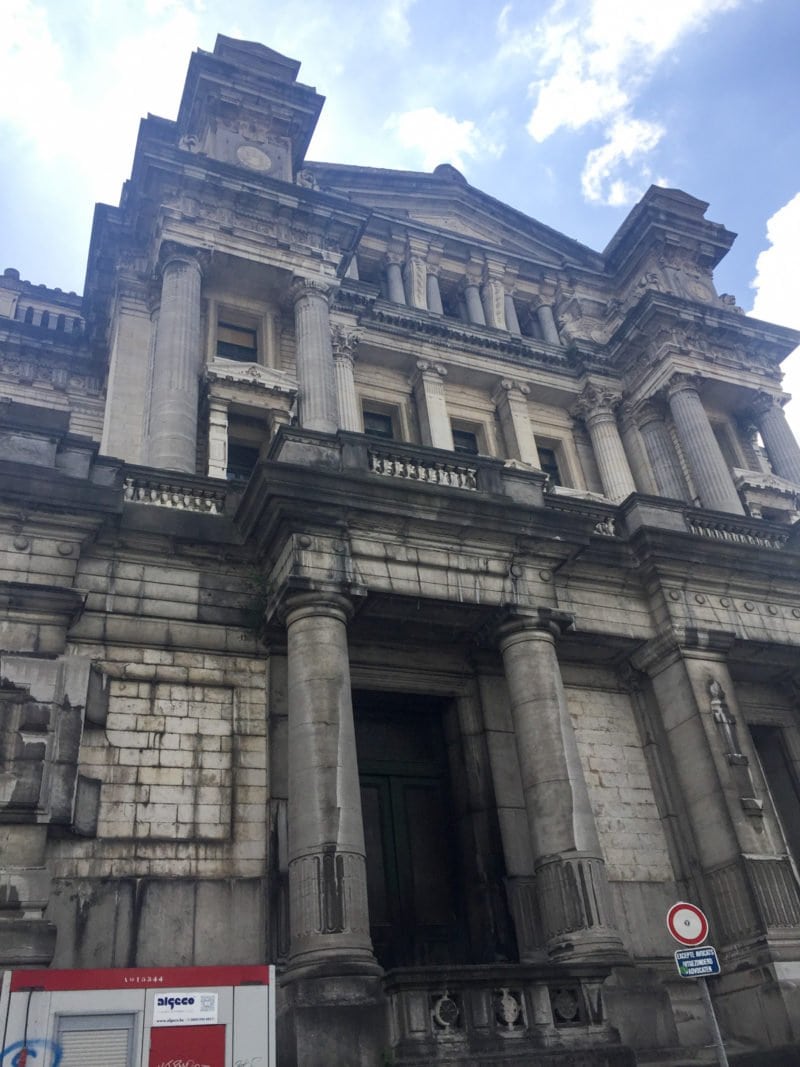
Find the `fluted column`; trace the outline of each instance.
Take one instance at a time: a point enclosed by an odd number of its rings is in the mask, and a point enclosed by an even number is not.
[[[573,626],[571,615],[541,608],[533,615],[515,615],[500,624],[497,633],[508,685],[523,788],[532,841],[539,902],[547,949],[553,957],[582,960],[622,955],[622,946],[614,921],[607,875],[555,650],[555,639]]]
[[[189,250],[176,248],[168,252],[162,266],[161,298],[153,360],[153,370],[149,425],[148,463],[154,467],[190,473],[195,472],[200,361],[201,357],[200,332],[201,267],[195,254]]]
[[[454,447],[450,420],[447,411],[444,380],[447,373],[446,368],[440,364],[433,364],[427,361],[419,361],[412,381],[423,444],[452,451]]]
[[[670,381],[667,392],[668,401],[674,424],[703,506],[710,509],[740,514],[745,514],[734,484],[732,477],[713,432],[698,391],[698,379],[684,374],[675,374]]]
[[[688,495],[684,480],[679,468],[676,453],[664,417],[663,409],[655,401],[646,401],[637,410],[638,425],[658,492],[662,496],[679,500],[686,500]]]
[[[290,913],[290,967],[314,973],[335,965],[338,973],[370,973],[376,970],[369,933],[365,853],[350,681],[346,626],[352,610],[348,598],[332,593],[309,593],[292,596],[286,607],[288,670],[288,842]]]
[[[592,442],[593,449],[605,495],[610,499],[618,502],[635,492],[636,488],[617,424],[615,411],[621,400],[619,396],[600,385],[589,383],[584,389],[575,408],[575,414],[584,420]]]
[[[207,473],[209,477],[226,478],[228,466],[228,401],[212,397],[209,401],[209,408],[208,417],[209,421]]]
[[[541,329],[543,338],[547,342],[558,345],[562,344],[556,324],[552,307],[547,304],[540,304],[536,310],[537,319]]]
[[[299,423],[304,428],[333,434],[338,427],[338,419],[329,315],[329,285],[321,279],[295,278],[291,291],[294,308],[299,407]]]
[[[359,337],[355,333],[346,331],[339,327],[335,327],[332,332],[332,340],[333,360],[340,429],[362,432],[362,420],[356,393],[354,377],[354,365]]]
[[[629,462],[635,485],[639,492],[651,494],[657,493],[657,487],[634,414],[633,406],[627,399],[620,404],[617,414],[620,434],[624,450]]]
[[[526,401],[530,391],[529,386],[504,378],[496,388],[493,397],[501,423],[506,444],[510,457],[537,468],[539,467],[538,451]]]
[[[800,447],[786,419],[782,406],[782,398],[763,392],[757,396],[752,408],[766,451],[775,474],[800,486]]]
[[[406,304],[405,292],[402,274],[402,260],[400,256],[395,254],[389,254],[386,258],[386,268],[387,290],[388,299],[393,302],[401,304]]]

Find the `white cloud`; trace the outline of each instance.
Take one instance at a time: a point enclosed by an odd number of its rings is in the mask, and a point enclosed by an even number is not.
[[[604,127],[607,142],[588,153],[582,187],[588,199],[616,204],[628,203],[638,195],[645,174],[644,157],[660,142],[665,130],[655,122],[634,116],[634,102],[662,59],[690,32],[699,32],[715,15],[734,8],[745,0],[670,0],[666,2],[644,2],[640,0],[554,0],[547,14],[532,27],[511,26],[511,6],[507,4],[496,24],[501,42],[499,61],[524,58],[536,64],[538,77],[529,86],[535,101],[527,131],[540,143],[562,129],[577,131],[596,123]],[[627,176],[617,178],[614,172],[621,165]]]
[[[603,203],[612,206],[622,206],[632,202],[638,194],[640,188],[620,176],[620,169],[626,166],[631,169],[659,143],[665,132],[664,127],[658,124],[625,116],[618,116],[610,127],[606,144],[589,152],[581,177],[582,192],[588,201]],[[646,166],[635,171],[635,178],[649,178],[650,172]]]
[[[449,163],[458,168],[463,168],[465,159],[487,154],[498,156],[502,153],[502,148],[481,132],[471,120],[459,120],[429,106],[397,114],[391,115],[385,124],[385,128],[394,133],[401,146],[417,152],[423,169],[430,170],[440,163]]]
[[[410,43],[411,37],[411,28],[408,13],[417,0],[388,0],[383,7],[379,9],[380,24],[384,38],[404,47]]]
[[[797,280],[800,275],[800,191],[791,200],[770,217],[767,223],[767,238],[770,246],[758,256],[756,263],[756,276],[751,284],[756,293],[751,314],[759,318],[800,330],[800,305]],[[800,438],[800,347],[784,363],[785,388],[797,398],[787,409],[787,415],[796,435]]]

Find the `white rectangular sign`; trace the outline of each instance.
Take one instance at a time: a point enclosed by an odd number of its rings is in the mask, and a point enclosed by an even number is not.
[[[155,993],[152,1025],[157,1026],[178,1026],[216,1024],[218,1020],[218,993],[205,990],[198,991],[178,990],[172,991],[160,990]]]

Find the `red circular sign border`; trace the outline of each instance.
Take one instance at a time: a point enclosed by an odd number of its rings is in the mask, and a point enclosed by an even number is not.
[[[696,947],[700,945],[707,939],[709,932],[709,926],[707,918],[701,909],[697,906],[689,902],[683,901],[679,901],[668,910],[666,922],[669,933],[677,942],[688,947]],[[673,927],[671,920],[676,910],[687,908],[695,914],[701,920],[701,934],[696,938],[689,939],[678,935]]]

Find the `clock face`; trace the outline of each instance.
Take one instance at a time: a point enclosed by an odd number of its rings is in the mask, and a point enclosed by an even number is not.
[[[269,156],[263,150],[251,145],[241,145],[236,152],[236,157],[241,164],[254,171],[265,173],[269,171],[272,166],[272,162]]]

